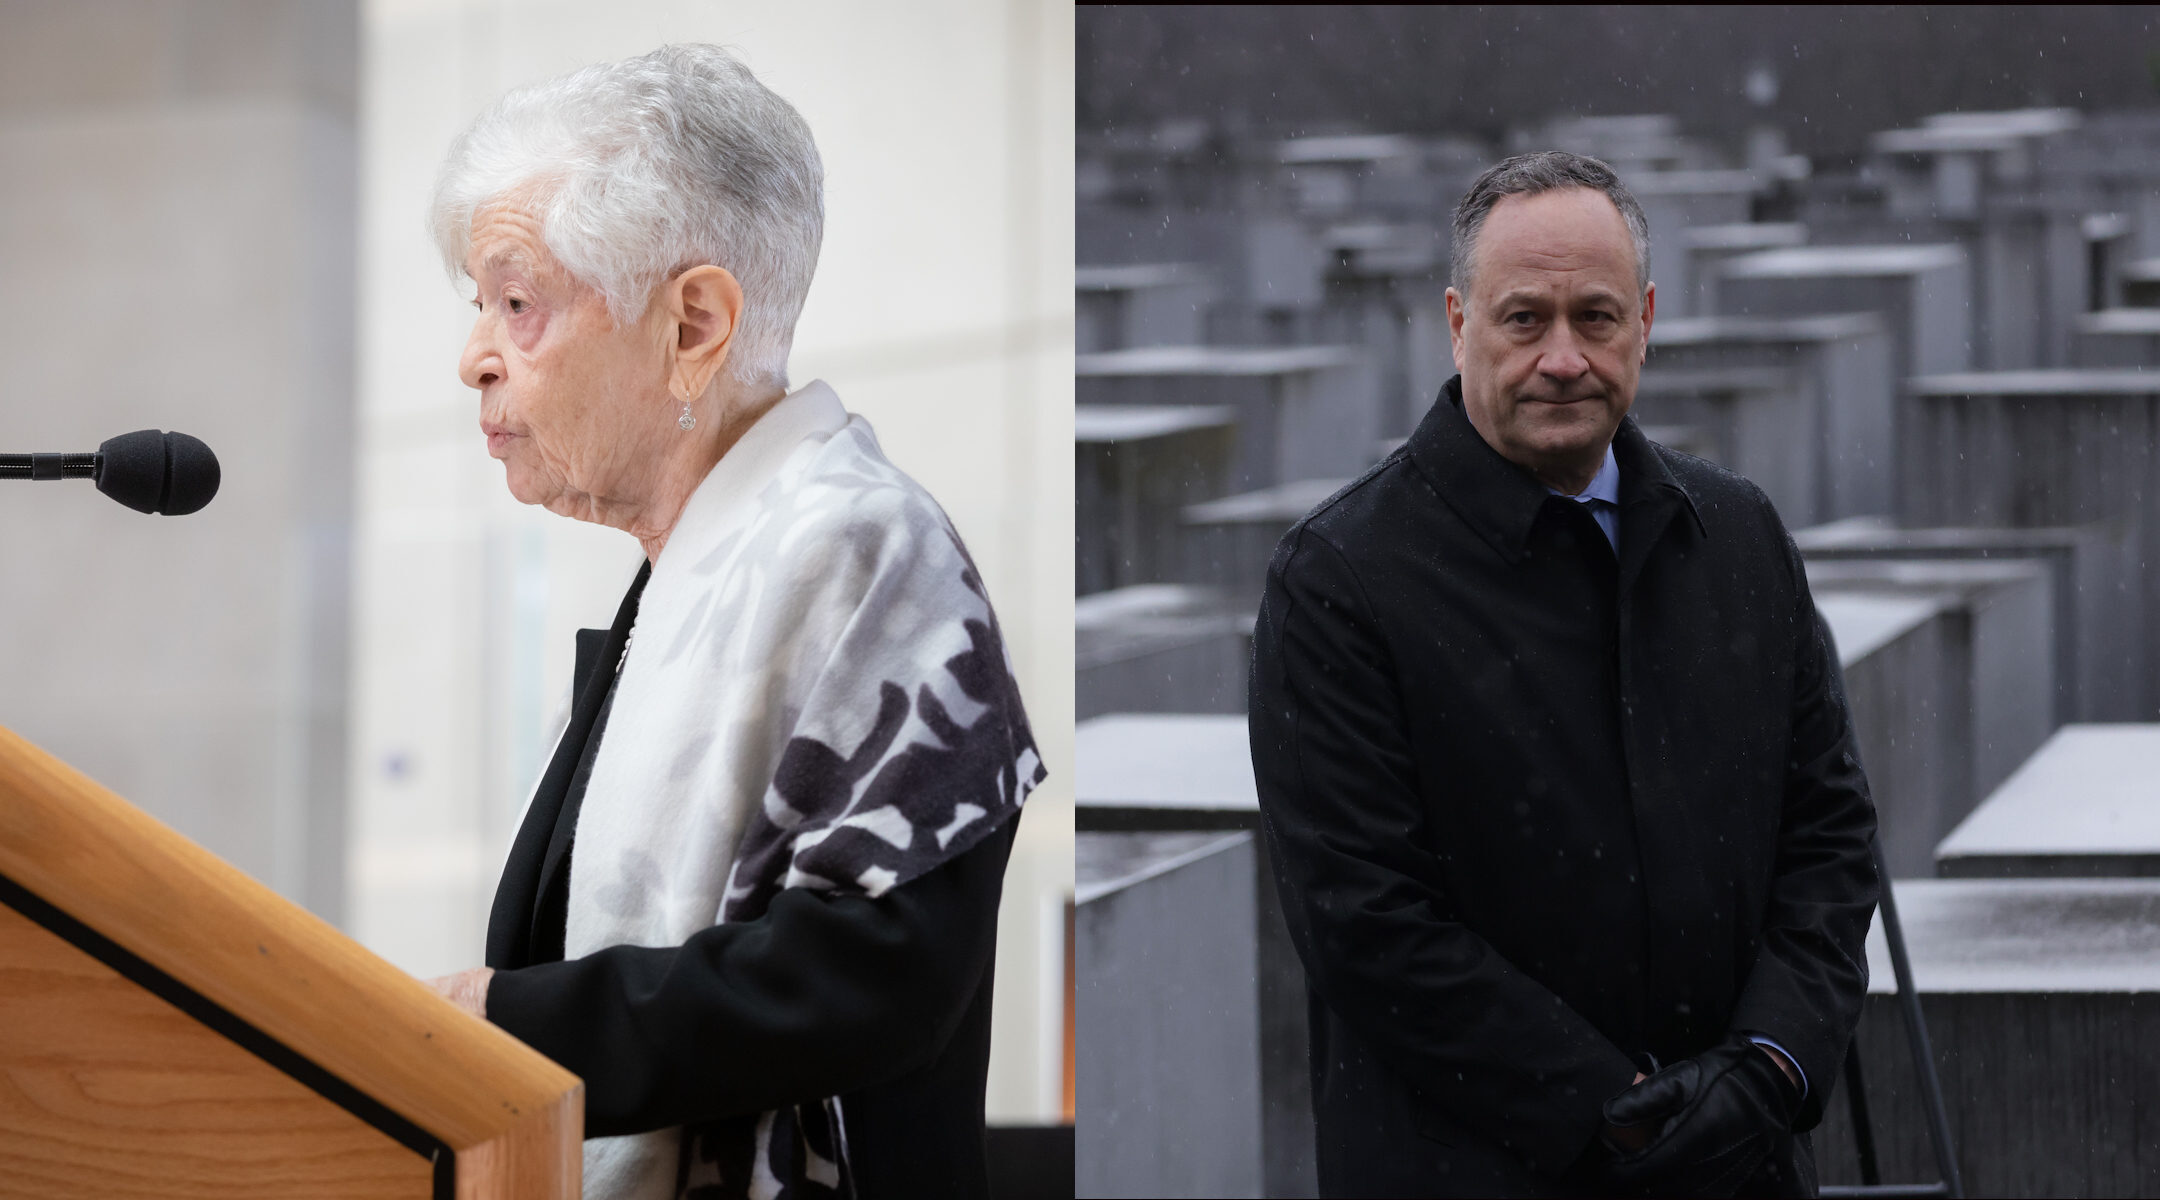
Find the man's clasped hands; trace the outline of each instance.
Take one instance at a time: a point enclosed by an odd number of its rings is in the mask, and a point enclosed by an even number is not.
[[[1634,1085],[1604,1103],[1605,1128],[1592,1152],[1600,1158],[1603,1177],[1617,1192],[1704,1196],[1729,1196],[1761,1166],[1780,1138],[1788,1134],[1802,1099],[1794,1074],[1768,1050],[1738,1033],[1701,1054],[1636,1078]]]

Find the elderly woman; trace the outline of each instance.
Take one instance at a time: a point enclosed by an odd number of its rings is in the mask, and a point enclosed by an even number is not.
[[[472,281],[477,317],[459,372],[480,394],[480,424],[517,500],[634,534],[647,557],[609,630],[581,633],[570,718],[515,837],[492,910],[484,968],[436,981],[437,988],[585,1079],[588,1197],[984,1196],[982,1140],[994,935],[1002,875],[1021,802],[1043,775],[982,581],[940,507],[882,455],[870,429],[822,381],[787,390],[785,362],[822,239],[821,161],[800,115],[719,48],[674,46],[510,93],[452,146],[433,199],[434,230],[448,265]]]

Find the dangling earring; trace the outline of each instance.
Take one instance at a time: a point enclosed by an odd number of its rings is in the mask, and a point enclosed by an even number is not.
[[[678,427],[685,432],[692,431],[696,426],[696,419],[691,410],[691,402],[686,396],[682,401],[682,411],[678,420]]]

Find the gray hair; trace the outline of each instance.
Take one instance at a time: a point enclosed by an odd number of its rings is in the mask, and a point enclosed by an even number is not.
[[[593,66],[510,92],[489,108],[453,143],[437,177],[429,218],[437,246],[453,279],[464,271],[474,213],[493,204],[516,203],[538,218],[545,246],[571,275],[602,294],[618,327],[639,319],[660,284],[690,267],[712,263],[730,271],[743,287],[744,306],[726,371],[745,384],[784,384],[792,337],[815,270],[823,227],[822,164],[809,129],[795,109],[759,82],[739,60],[718,46],[668,45],[638,57]]]
[[[1602,193],[1615,205],[1628,230],[1635,254],[1639,289],[1649,287],[1650,255],[1648,223],[1640,203],[1606,163],[1590,157],[1564,151],[1548,150],[1513,156],[1487,169],[1475,180],[1455,210],[1452,226],[1454,268],[1457,286],[1467,296],[1473,272],[1477,238],[1490,211],[1504,196],[1533,195],[1566,188],[1584,188]]]

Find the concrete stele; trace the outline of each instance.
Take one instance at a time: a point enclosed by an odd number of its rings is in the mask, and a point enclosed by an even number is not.
[[[2160,724],[2086,724],[2061,727],[2026,763],[1999,786],[1938,848],[1938,857],[2070,855],[2081,856],[2160,854],[2160,777],[2153,769],[2160,761]]]

